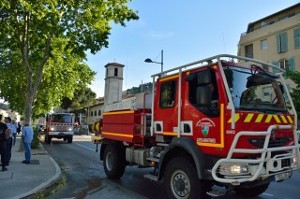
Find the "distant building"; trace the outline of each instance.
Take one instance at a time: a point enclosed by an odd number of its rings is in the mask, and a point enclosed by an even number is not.
[[[91,104],[88,108],[87,106],[88,113],[86,119],[86,124],[93,124],[98,121],[100,121],[100,117],[101,119],[103,115],[104,105],[104,98],[102,97],[94,100],[93,104]]]
[[[240,40],[238,46],[238,55],[265,61],[265,62],[273,64],[283,69],[295,70],[300,71],[300,3],[299,3],[275,13],[271,15],[258,20],[254,22],[248,24],[247,31],[241,35]]]

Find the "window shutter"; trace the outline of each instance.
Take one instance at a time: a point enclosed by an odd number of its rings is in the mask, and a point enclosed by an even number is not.
[[[281,33],[277,35],[277,47],[278,53],[285,52],[288,50],[288,40],[287,33],[285,32],[283,33]]]
[[[281,42],[282,46],[282,50],[281,48],[282,52],[284,52],[288,50],[288,42],[287,33],[286,32],[282,34],[282,39],[281,37],[282,40]]]
[[[294,57],[290,57],[288,60],[288,67],[290,71],[295,71],[295,62]]]
[[[281,48],[280,45],[281,47],[280,40],[280,34],[278,34],[277,37],[277,52],[280,53],[281,52]],[[272,63],[275,65],[273,62]]]

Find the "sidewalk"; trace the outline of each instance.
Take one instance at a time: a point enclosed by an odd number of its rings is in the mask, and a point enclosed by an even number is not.
[[[17,141],[15,145],[12,149],[12,155],[10,163],[8,167],[8,171],[4,172],[0,171],[0,183],[1,187],[0,196],[1,199],[17,199],[22,198],[29,197],[35,194],[43,192],[44,190],[52,185],[59,179],[61,174],[61,170],[55,161],[48,154],[45,150],[42,145],[37,149],[32,150],[32,155],[31,164],[26,165],[21,162],[24,160],[24,151],[19,151],[21,142],[21,138],[17,136]]]

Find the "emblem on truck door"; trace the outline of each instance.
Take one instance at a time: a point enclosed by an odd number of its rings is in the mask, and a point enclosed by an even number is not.
[[[211,127],[215,127],[216,126],[214,122],[215,121],[213,121],[209,118],[203,118],[201,119],[197,122],[196,126],[200,127],[200,128],[202,135],[206,137],[209,133],[209,131]]]

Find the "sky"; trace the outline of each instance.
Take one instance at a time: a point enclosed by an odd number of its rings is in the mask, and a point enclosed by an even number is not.
[[[88,53],[87,62],[91,69],[97,73],[94,80],[90,86],[99,98],[104,96],[104,86],[105,70],[104,66],[108,63],[115,62],[125,65],[124,70],[123,90],[138,86],[142,83],[152,82],[151,75],[160,72],[160,64],[146,63],[144,62],[146,58],[150,58],[154,61],[160,62],[161,49],[163,53],[164,70],[165,70],[206,58],[219,54],[237,54],[237,48],[241,33],[245,33],[249,23],[253,22],[286,8],[298,3],[300,0],[189,0],[135,0],[127,4],[130,8],[138,12],[139,20],[134,20],[126,23],[126,28],[113,23],[109,40],[109,44],[108,48],[104,48],[94,55]]]

